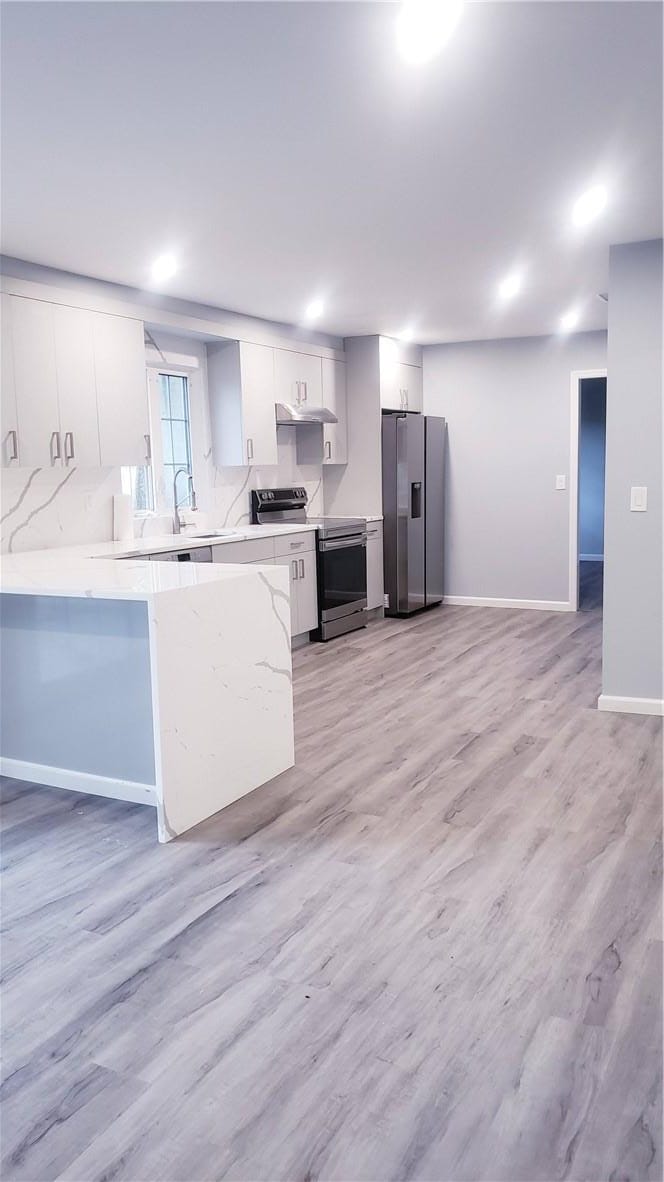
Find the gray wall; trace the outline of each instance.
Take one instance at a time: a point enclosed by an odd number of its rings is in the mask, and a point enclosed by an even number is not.
[[[569,492],[555,490],[555,475],[565,474],[569,486],[570,418],[570,375],[572,370],[603,369],[606,365],[606,333],[594,332],[562,337],[507,339],[424,347],[424,413],[444,416],[448,421],[445,594],[458,596],[567,602],[569,594]]]
[[[602,556],[604,552],[604,502],[606,423],[606,378],[592,378],[581,381],[580,398],[579,452],[579,556]]]
[[[662,239],[612,247],[610,251],[605,538],[603,664],[603,693],[612,696],[663,699],[662,672]],[[630,486],[648,486],[648,509],[646,513],[630,512]]]

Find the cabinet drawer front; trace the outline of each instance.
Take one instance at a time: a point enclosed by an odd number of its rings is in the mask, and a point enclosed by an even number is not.
[[[382,522],[368,522],[366,527],[367,537],[368,541],[374,541],[382,539],[382,535],[383,531]]]
[[[253,540],[213,544],[213,561],[221,563],[258,563],[271,561],[274,556],[274,541],[271,537]]]
[[[309,551],[315,550],[315,530],[287,535],[279,535],[274,538],[274,553],[279,557],[300,554]]]

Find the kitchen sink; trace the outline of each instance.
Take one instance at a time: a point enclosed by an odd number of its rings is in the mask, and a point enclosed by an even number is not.
[[[231,537],[235,536],[236,531],[232,530],[209,530],[204,532],[184,534],[182,535],[183,539],[202,539],[218,537]]]

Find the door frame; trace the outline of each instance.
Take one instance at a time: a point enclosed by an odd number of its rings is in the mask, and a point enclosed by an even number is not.
[[[570,452],[569,475],[569,585],[568,596],[571,611],[578,611],[579,595],[579,454],[581,393],[580,388],[581,381],[594,378],[607,378],[607,368],[587,370],[576,370],[571,372],[570,385]]]

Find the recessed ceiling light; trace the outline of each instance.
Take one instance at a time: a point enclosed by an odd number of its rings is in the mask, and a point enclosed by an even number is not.
[[[575,202],[572,212],[572,218],[574,225],[581,227],[590,223],[603,211],[607,203],[608,197],[605,186],[600,184],[592,187],[582,194]]]
[[[318,319],[322,314],[324,310],[324,302],[320,299],[314,299],[306,307],[304,315],[305,320],[312,321]]]
[[[169,254],[163,254],[156,259],[152,267],[152,277],[154,282],[158,283],[163,282],[171,278],[177,272],[177,264],[173,255]]]
[[[397,44],[402,57],[411,64],[423,64],[436,56],[449,40],[460,20],[464,6],[463,0],[405,0],[401,7],[397,20]]]
[[[560,319],[560,328],[562,332],[570,332],[576,327],[579,321],[579,313],[578,309],[574,308],[567,311]]]
[[[513,272],[504,279],[500,284],[498,289],[499,297],[503,300],[507,300],[511,299],[518,294],[522,286],[522,278],[521,274],[517,272]]]
[[[404,342],[408,342],[413,340],[413,329],[410,327],[406,327],[397,334],[397,339],[398,339]]]

